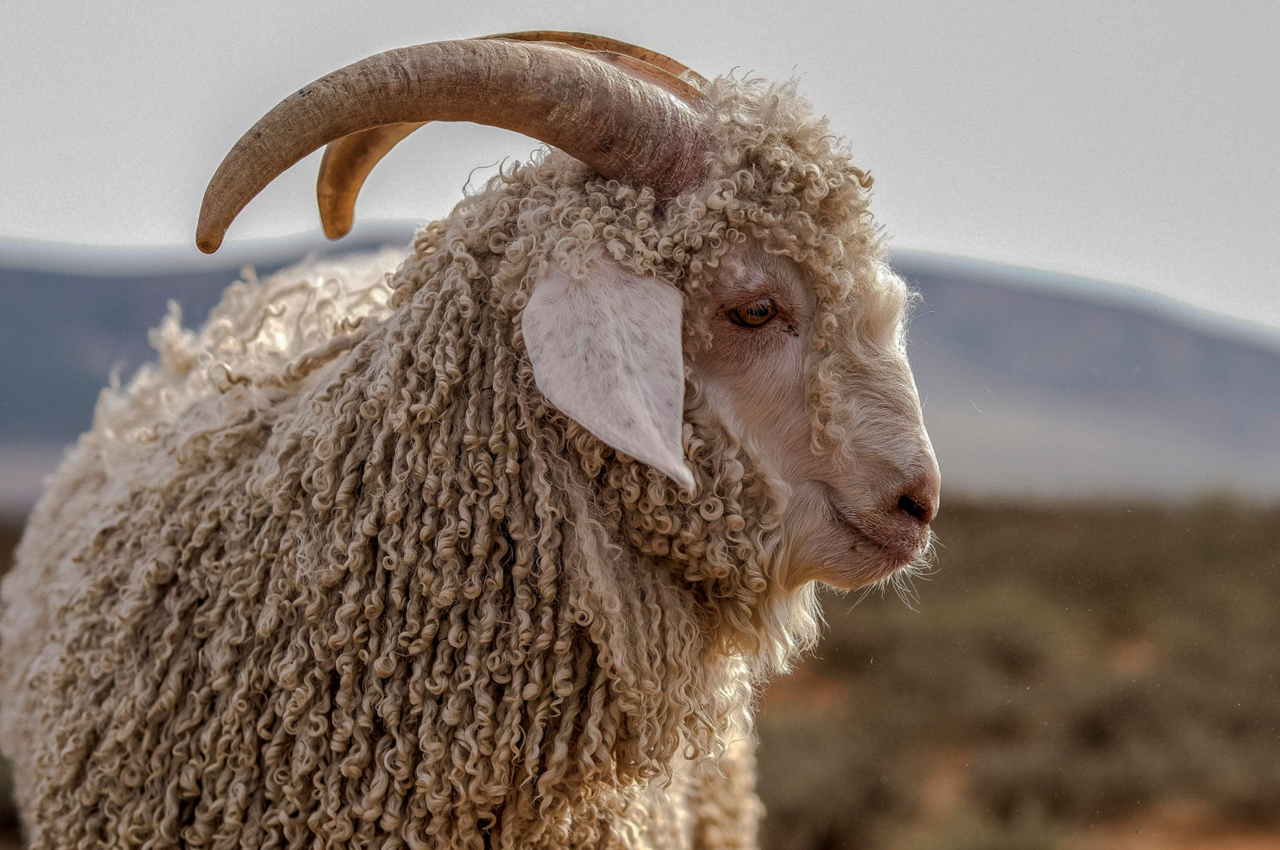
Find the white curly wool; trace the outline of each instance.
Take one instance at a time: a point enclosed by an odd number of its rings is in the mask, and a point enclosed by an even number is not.
[[[778,580],[785,554],[777,489],[694,386],[684,401],[683,460],[696,485],[691,494],[648,465],[618,454],[547,401],[536,385],[520,323],[534,283],[553,265],[572,274],[601,251],[629,270],[674,284],[694,311],[703,278],[748,236],[796,262],[813,281],[819,312],[812,414],[817,437],[843,434],[832,400],[843,377],[833,351],[889,293],[876,288],[881,243],[867,212],[867,179],[792,88],[722,79],[713,84],[718,151],[704,183],[659,208],[651,193],[602,179],[561,153],[508,171],[417,235],[410,253],[311,263],[231,286],[200,331],[183,331],[175,314],[154,334],[159,360],[101,396],[93,429],[79,440],[34,512],[3,590],[0,733],[13,763],[31,848],[113,847],[718,848],[753,847],[758,819],[749,713],[753,680],[783,665],[815,635],[812,583],[789,590]]]

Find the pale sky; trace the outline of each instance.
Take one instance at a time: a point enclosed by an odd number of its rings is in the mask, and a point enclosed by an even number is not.
[[[1280,329],[1280,3],[957,3],[569,2],[287,2],[165,3],[131,2],[8,3],[0,35],[0,109],[5,153],[0,159],[0,241],[29,240],[99,246],[179,246],[199,262],[192,235],[204,186],[233,142],[281,98],[330,70],[380,51],[416,43],[524,29],[565,29],[598,32],[662,51],[710,76],[736,68],[776,79],[797,75],[805,92],[876,178],[873,210],[897,247],[930,250],[1091,277],[1161,293],[1210,310]],[[427,127],[395,150],[368,180],[356,213],[361,220],[427,220],[453,205],[474,168],[478,182],[505,156],[524,158],[536,143],[500,130],[458,124]],[[313,195],[316,155],[277,180],[233,225],[226,244],[318,231]]]

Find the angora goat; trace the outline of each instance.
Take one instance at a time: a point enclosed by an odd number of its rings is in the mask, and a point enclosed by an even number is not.
[[[327,142],[319,192],[327,232],[342,234],[367,171],[394,144],[426,120],[471,120],[520,130],[556,148],[499,176],[419,234],[397,268],[383,257],[293,268],[264,282],[235,283],[199,332],[183,331],[172,316],[156,335],[159,361],[101,399],[95,418],[35,509],[4,589],[3,731],[32,848],[519,847],[751,847],[757,824],[749,710],[753,686],[813,641],[815,581],[853,589],[897,575],[923,555],[940,485],[901,338],[906,289],[887,269],[868,207],[869,178],[790,85],[701,77],[663,56],[611,40],[565,33],[531,33],[394,50],[340,70],[287,98],[235,145],[205,196],[198,244],[213,251],[236,212],[281,170]]]

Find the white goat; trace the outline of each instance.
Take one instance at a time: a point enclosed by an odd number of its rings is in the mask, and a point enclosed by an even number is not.
[[[757,822],[748,712],[753,681],[782,667],[814,638],[813,583],[859,588],[897,574],[922,555],[938,497],[938,475],[901,340],[905,288],[887,269],[866,202],[870,181],[790,86],[700,77],[664,56],[607,39],[566,33],[527,33],[394,50],[333,73],[286,99],[238,142],[209,185],[197,241],[214,251],[234,215],[281,170],[328,142],[319,191],[327,233],[345,233],[360,183],[389,147],[427,120],[469,120],[522,130],[561,149],[501,175],[416,236],[409,256],[389,274],[386,257],[295,268],[262,283],[234,284],[198,333],[169,321],[158,335],[160,358],[123,389],[105,392],[94,421],[34,512],[4,591],[3,723],[32,847],[751,847]]]

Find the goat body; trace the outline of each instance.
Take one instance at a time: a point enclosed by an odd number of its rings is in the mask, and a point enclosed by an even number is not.
[[[867,179],[791,87],[722,79],[707,86],[714,134],[703,180],[672,199],[607,178],[559,151],[506,171],[415,237],[410,253],[311,263],[232,286],[199,331],[183,330],[175,313],[154,334],[159,360],[101,396],[93,427],[70,452],[32,516],[3,591],[2,722],[32,847],[267,847],[315,845],[442,847],[753,847],[757,818],[749,710],[753,685],[807,647],[816,633],[812,578],[846,573],[850,584],[880,579],[911,559],[919,529],[887,506],[932,463],[900,339],[905,289],[884,267],[878,234],[867,212]],[[735,362],[793,362],[798,405],[752,394],[711,354],[741,332]],[[539,301],[567,330],[526,343],[524,319]],[[611,286],[607,323],[576,287]],[[796,295],[761,295],[758,279],[792,279]],[[560,402],[551,374],[592,393]],[[742,320],[739,302],[767,319],[769,336]],[[735,287],[756,287],[726,306],[714,300]],[[836,487],[836,471],[876,475]],[[618,412],[611,433],[592,400]],[[793,346],[792,360],[764,354],[766,346]],[[866,508],[836,493],[876,493]],[[803,434],[773,448],[773,433]]]

